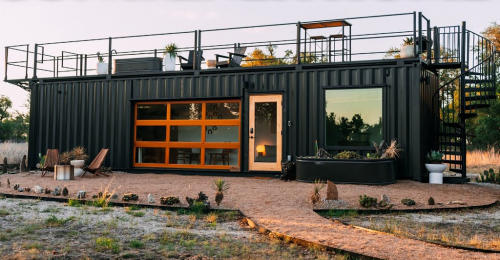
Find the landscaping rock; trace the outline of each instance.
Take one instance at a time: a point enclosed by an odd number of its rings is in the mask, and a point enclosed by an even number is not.
[[[389,197],[385,194],[384,193],[381,197],[381,201],[379,202],[379,206],[382,207],[386,207],[391,204],[389,203],[391,202]]]
[[[53,190],[52,195],[58,196],[62,194],[61,193],[62,189],[58,186],[57,185],[54,189],[54,192]]]
[[[22,188],[18,188],[18,190],[17,188],[18,192],[23,192],[25,190]]]
[[[115,194],[111,196],[111,199],[114,200],[118,199],[118,195],[116,194]]]
[[[45,188],[44,191],[45,194],[51,194],[51,190],[49,188]]]
[[[31,188],[27,187],[26,188],[25,186],[24,191],[29,192],[31,191]]]
[[[69,195],[68,194],[68,190],[67,187],[64,187],[62,191],[62,195],[65,196]]]
[[[450,205],[454,205],[452,204],[459,205],[467,205],[467,203],[463,201],[450,201],[446,204]]]
[[[148,194],[148,203],[150,204],[154,204],[154,198],[152,194]]]
[[[82,190],[78,191],[77,195],[77,199],[84,199],[86,196],[86,192],[85,190]]]
[[[329,200],[338,200],[338,191],[336,186],[333,182],[327,181],[327,195],[326,199]]]
[[[402,198],[401,203],[407,206],[411,206],[416,205],[416,202],[414,200],[410,199],[403,199]]]
[[[433,197],[430,197],[428,200],[428,205],[435,205],[435,201]]]
[[[13,190],[17,190],[21,187],[20,186],[19,184],[15,184],[13,188],[15,189]]]
[[[26,155],[23,155],[22,160],[20,166],[20,171],[22,172],[26,171],[27,166],[26,163]]]
[[[167,197],[161,197],[160,199],[160,203],[163,205],[172,205],[180,203],[180,199],[177,197],[169,196]]]
[[[39,186],[40,185],[36,185],[33,187],[33,191],[38,194],[44,193],[42,192],[44,191],[43,187]]]

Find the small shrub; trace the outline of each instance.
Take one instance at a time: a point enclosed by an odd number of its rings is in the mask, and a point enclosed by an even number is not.
[[[135,249],[139,249],[144,248],[145,244],[144,246],[144,243],[138,240],[132,240],[130,243],[130,247]]]
[[[97,249],[98,251],[103,250],[110,250],[114,253],[116,254],[120,252],[120,248],[116,241],[112,239],[104,237],[100,237],[96,239],[96,243]]]
[[[123,195],[122,200],[125,201],[137,201],[139,197],[138,196],[137,194],[131,193],[127,193]]]
[[[402,198],[401,203],[407,206],[411,206],[416,205],[416,202],[414,200],[410,199],[403,199]]]
[[[206,218],[206,222],[209,223],[216,223],[218,218],[218,215],[214,212],[210,213],[209,213]]]
[[[163,205],[172,205],[180,203],[180,201],[179,197],[169,196],[167,197],[161,197],[160,199],[160,203]]]
[[[207,207],[206,203],[202,202],[195,201],[190,207],[190,211],[196,215],[201,215],[207,213],[210,208],[209,206]]]
[[[228,190],[230,186],[229,185],[226,181],[221,179],[216,179],[218,180],[214,180],[212,184],[212,187],[216,192],[215,200],[217,205],[218,207],[223,199],[224,195],[223,193]]]
[[[428,200],[428,205],[435,205],[435,201],[433,197],[430,197]]]
[[[65,224],[70,221],[74,219],[75,217],[72,216],[65,219],[60,219],[56,217],[58,216],[52,215],[45,221],[48,227],[57,227]]]
[[[377,199],[369,196],[363,195],[364,196],[360,196],[359,201],[360,205],[365,208],[369,208],[376,205],[377,203]]]
[[[78,200],[73,199],[69,199],[68,202],[68,206],[75,207],[80,207],[81,205],[80,201]]]
[[[357,153],[353,151],[343,151],[334,156],[335,159],[362,159],[362,156]]]

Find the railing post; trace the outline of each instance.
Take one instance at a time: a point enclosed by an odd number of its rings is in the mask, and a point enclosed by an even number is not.
[[[33,75],[33,79],[36,79],[37,77],[37,58],[38,44],[35,44],[34,54],[34,58]]]
[[[432,39],[431,35],[430,24],[430,20],[428,20],[427,23],[427,55],[427,60],[430,65],[431,61],[431,55],[432,57],[431,48],[431,39]]]
[[[28,71],[29,67],[28,69],[29,65],[28,67],[29,61],[29,44],[27,44],[26,47],[27,48],[26,53],[26,64],[25,75],[25,79],[28,79]]]
[[[7,79],[7,73],[8,69],[7,71],[8,61],[8,47],[5,47],[5,64],[4,62],[5,68],[5,74],[4,81],[8,80]]]
[[[414,43],[414,54],[417,54],[416,41],[416,13],[414,10],[413,15],[413,38],[415,42]]]
[[[418,27],[419,25],[418,31],[419,29],[418,38],[419,39],[418,46],[418,53],[415,54],[421,54],[422,52],[422,14],[423,13],[419,12],[419,22]],[[416,41],[415,44],[416,45],[417,45]]]
[[[197,43],[198,47],[198,51],[195,56],[198,56],[198,58],[200,61],[196,63],[199,70],[200,69],[201,69],[201,30],[198,30],[198,45]]]
[[[440,61],[440,36],[438,27],[434,27],[434,36],[433,40],[434,50],[434,57],[435,63],[439,63]]]
[[[193,70],[199,69],[197,68],[198,58],[199,58],[198,55],[198,32],[196,29],[194,32],[194,45],[193,66]],[[200,64],[201,66],[201,63]]]
[[[300,34],[301,27],[301,23],[300,20],[297,24],[297,32],[296,55],[297,59],[296,63],[299,64],[300,64],[300,49],[301,33]]]
[[[112,71],[112,39],[113,38],[109,37],[109,48],[108,52],[109,50],[108,57],[108,75],[111,75]]]
[[[465,65],[465,57],[468,46],[466,46],[466,23],[464,20],[462,23],[462,32],[461,39],[462,43],[461,48],[461,65],[460,88],[460,100],[461,122],[462,124],[460,137],[461,139],[461,159],[462,177],[465,178],[466,176],[466,143],[465,120],[465,84],[465,78],[466,78],[465,74],[466,70]]]
[[[84,74],[86,77],[87,73],[87,54],[85,54],[84,58],[85,56],[84,69]]]

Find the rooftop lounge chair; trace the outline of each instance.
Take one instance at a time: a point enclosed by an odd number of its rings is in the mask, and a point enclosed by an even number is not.
[[[220,54],[215,54],[216,58],[216,67],[218,68],[239,67],[243,59],[247,55],[244,55],[246,51],[247,47],[238,47],[236,48],[235,48],[234,52],[229,52],[229,56],[219,55]],[[225,58],[228,60],[219,60],[219,58]]]
[[[194,60],[194,53],[196,53],[193,50],[189,51],[189,52],[187,60],[184,56],[178,55],[180,66],[182,70],[193,70]],[[197,63],[197,65],[200,65],[202,60],[204,60],[203,56],[202,58],[203,51],[198,51],[199,57],[201,57],[201,58]],[[185,61],[184,63],[182,62]]]
[[[87,166],[83,167],[84,172],[81,177],[82,177],[82,179],[86,172],[94,173],[92,174],[96,175],[101,175],[108,176],[108,175],[101,172],[99,172],[102,164],[109,150],[110,149],[102,149],[89,166]]]
[[[51,171],[54,172],[54,169],[55,165],[59,164],[59,154],[58,149],[48,149],[47,151],[45,161],[42,170],[41,178],[45,176],[47,172]]]

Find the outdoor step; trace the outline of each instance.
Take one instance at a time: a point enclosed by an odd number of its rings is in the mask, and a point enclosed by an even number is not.
[[[469,71],[467,71],[463,74],[468,75],[485,75],[483,73],[479,72]]]
[[[450,62],[446,63],[434,63],[431,65],[437,69],[446,69],[461,68],[461,63],[459,62]]]
[[[477,116],[477,113],[467,113],[467,112],[464,114],[460,114],[460,116],[462,119],[466,119],[473,118]]]
[[[465,105],[465,110],[472,110],[477,109],[490,107],[490,105],[488,104],[474,104],[470,105]]]
[[[489,88],[465,88],[465,92],[492,92],[493,92],[493,94],[496,89],[492,87],[487,87]]]
[[[441,133],[443,132],[437,134],[440,136],[453,137],[461,137],[461,134],[459,133]]]
[[[464,171],[461,169],[450,168],[449,170],[457,173],[461,173]]]
[[[462,126],[462,124],[460,123],[443,123],[443,126],[458,128],[461,128]]]
[[[490,79],[484,80],[486,79],[467,79],[463,81],[465,82],[463,83],[468,84],[475,84],[490,83],[494,83],[494,81]]]
[[[460,160],[443,160],[443,163],[454,164],[462,164],[462,161]]]
[[[442,146],[454,146],[458,147],[461,146],[461,143],[457,142],[439,142],[438,144]]]
[[[482,96],[471,96],[465,97],[465,101],[475,101],[482,100],[495,99],[497,98],[496,95],[484,95]]]
[[[443,183],[460,184],[466,183],[470,182],[470,178],[458,177],[443,177]]]

